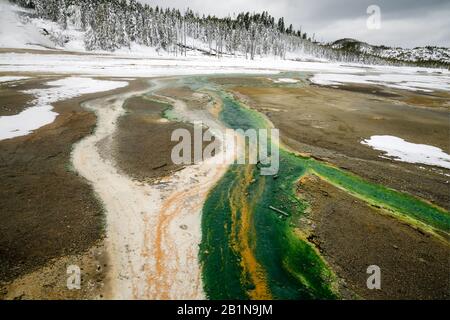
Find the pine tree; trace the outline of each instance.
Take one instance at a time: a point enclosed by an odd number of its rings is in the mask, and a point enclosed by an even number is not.
[[[134,0],[11,0],[21,5],[35,8],[36,14],[40,17],[57,22],[65,29],[69,23],[85,31],[85,45],[87,50],[105,50],[112,51],[122,47],[130,47],[132,43],[155,47],[177,55],[181,54],[186,55],[188,48],[202,43],[207,45],[209,54],[219,57],[226,55],[244,55],[249,59],[254,59],[258,55],[274,55],[284,58],[287,52],[302,51],[309,53],[319,54],[328,57],[343,57],[334,51],[316,44],[312,44],[307,34],[299,30],[295,31],[291,23],[287,29],[283,17],[277,20],[266,11],[259,13],[242,12],[232,17],[219,18],[211,15],[200,15],[188,9],[182,14],[179,10],[163,9],[158,6],[154,8]]]

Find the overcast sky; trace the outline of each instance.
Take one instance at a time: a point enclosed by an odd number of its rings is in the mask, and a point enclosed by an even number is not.
[[[138,0],[142,2],[165,7],[175,7],[183,10],[188,7],[200,13],[224,16],[242,11],[259,12],[266,10],[277,18],[284,16],[287,24],[291,23],[297,28],[301,28],[309,34],[315,33],[317,39],[323,41],[331,41],[346,37],[354,38],[374,44],[382,44],[393,46],[411,47],[429,45],[450,46],[450,0],[384,0],[378,1],[370,0],[219,0]],[[368,15],[367,11],[368,5],[379,5],[381,12],[381,28],[377,30],[367,28],[366,23]]]

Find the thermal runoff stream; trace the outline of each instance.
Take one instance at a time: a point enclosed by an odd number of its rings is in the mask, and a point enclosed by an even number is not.
[[[327,182],[372,205],[382,208],[390,214],[416,227],[439,237],[449,236],[450,216],[447,211],[418,198],[378,185],[370,183],[361,178],[322,161],[297,154],[280,145],[280,162],[278,175],[266,176],[260,174],[261,165],[231,165],[225,175],[210,192],[203,207],[201,228],[202,234],[200,249],[200,257],[204,289],[207,296],[213,299],[331,299],[339,297],[335,275],[321,255],[318,249],[309,242],[306,235],[299,226],[299,221],[309,205],[297,195],[296,186],[311,174]],[[223,88],[208,84],[206,78],[195,78],[188,81],[192,89],[214,91],[221,100],[220,121],[229,128],[246,130],[272,127],[269,121],[262,115],[246,106]]]
[[[97,145],[113,143],[117,119],[127,114],[124,107],[130,97],[140,97],[164,108],[156,124],[191,125],[201,121],[213,134],[232,129],[239,148],[246,150],[245,158],[249,159],[250,139],[241,135],[249,130],[274,129],[274,125],[266,116],[251,108],[227,86],[214,82],[207,76],[189,76],[176,79],[154,79],[150,81],[151,87],[121,95],[97,99],[84,105],[96,112],[99,119],[96,132],[76,145],[73,155],[74,164],[80,174],[93,183],[95,189],[105,204],[107,224],[107,244],[112,263],[110,296],[123,298],[200,299],[338,299],[342,296],[339,278],[317,244],[305,221],[310,204],[298,191],[310,178],[318,179],[341,190],[347,194],[420,231],[447,242],[449,233],[450,215],[446,210],[419,198],[373,183],[321,160],[294,151],[270,136],[267,158],[274,158],[274,150],[278,150],[279,170],[273,175],[263,175],[268,166],[267,161],[238,163],[226,162],[218,164],[214,161],[222,156],[229,160],[238,158],[237,150],[228,154],[229,136],[216,137],[224,148],[202,161],[175,170],[158,181],[141,182],[116,169],[117,159],[103,160]]]

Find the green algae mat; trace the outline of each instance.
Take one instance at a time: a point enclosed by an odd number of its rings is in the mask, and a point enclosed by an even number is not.
[[[355,175],[316,159],[299,156],[280,147],[279,156],[279,173],[275,176],[262,176],[258,165],[231,165],[225,175],[211,191],[203,207],[202,224],[202,239],[200,247],[200,259],[202,266],[204,288],[208,298],[213,299],[339,299],[335,276],[320,254],[305,238],[292,221],[297,221],[303,215],[308,204],[296,196],[295,187],[300,178],[308,174],[313,174],[352,195],[382,209],[396,217],[436,235],[448,234],[450,227],[450,214],[445,210],[421,199],[375,184],[370,183]],[[241,130],[268,128],[270,124],[261,114],[245,106],[221,89],[207,85],[207,79],[203,77],[187,80],[192,89],[198,90],[206,85],[208,90],[214,90],[222,101],[220,119],[228,128]]]

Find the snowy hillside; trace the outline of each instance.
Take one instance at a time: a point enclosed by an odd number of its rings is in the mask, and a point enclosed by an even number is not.
[[[419,47],[411,49],[401,48],[400,47],[392,48],[384,46],[376,46],[353,39],[346,38],[338,40],[330,44],[331,48],[351,53],[357,53],[381,58],[389,60],[396,60],[406,62],[417,63],[426,66],[450,66],[450,48],[436,47],[426,46],[428,47]]]
[[[442,62],[450,64],[450,49],[441,47],[420,47],[412,49],[396,48],[380,48],[374,47],[371,53],[382,57],[414,62],[421,61],[431,61]]]
[[[48,19],[39,18],[35,10],[30,8],[24,8],[17,5],[13,4],[6,0],[0,0],[0,48],[43,49],[61,50],[79,52],[87,52],[85,45],[85,33],[80,24],[80,17],[76,7],[67,20],[64,29],[58,22],[54,22]],[[128,46],[116,49],[115,52],[119,54],[127,54],[151,56],[159,56],[167,53],[162,50],[155,50],[155,48],[140,45],[134,42]],[[98,53],[105,53],[105,50],[93,50]]]
[[[5,48],[32,48],[36,49],[49,48],[55,48],[55,43],[50,35],[44,31],[42,27],[38,27],[40,21],[31,18],[32,14],[32,10],[28,10],[20,8],[17,6],[12,6],[4,0],[0,0],[0,47]]]

